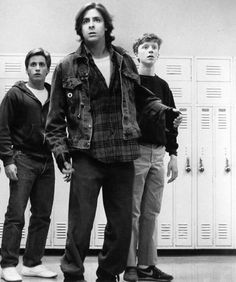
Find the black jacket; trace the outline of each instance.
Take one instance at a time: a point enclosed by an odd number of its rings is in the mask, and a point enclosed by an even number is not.
[[[44,131],[49,105],[49,96],[43,107],[40,102],[26,86],[24,81],[18,81],[6,94],[0,106],[0,156],[5,166],[14,163],[14,159],[13,158],[15,150],[20,150],[26,154],[40,158],[52,155],[45,141],[45,135]],[[50,95],[50,84],[45,83],[46,88]]]

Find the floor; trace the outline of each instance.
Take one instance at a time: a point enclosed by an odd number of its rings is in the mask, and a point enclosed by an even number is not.
[[[219,256],[187,256],[159,257],[159,263],[158,267],[162,270],[173,275],[174,277],[174,282],[236,282],[236,256],[232,255],[226,256],[221,255]],[[60,270],[59,264],[60,256],[45,256],[43,261],[46,266],[58,273],[58,277],[54,279],[24,278],[23,281],[28,282],[63,282],[63,276]],[[85,273],[85,277],[88,282],[95,282],[96,280],[97,256],[90,256],[86,258],[85,267],[86,271]],[[120,281],[123,281],[123,275],[121,275]],[[21,262],[18,267],[19,271],[21,267]]]

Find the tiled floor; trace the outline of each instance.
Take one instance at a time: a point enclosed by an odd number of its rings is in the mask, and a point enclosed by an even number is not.
[[[159,263],[158,267],[162,270],[173,275],[174,277],[174,282],[236,282],[236,256],[203,256],[199,256],[159,257]],[[43,260],[46,266],[58,273],[58,277],[54,279],[24,278],[23,281],[28,282],[63,282],[63,276],[59,266],[60,262],[60,256],[45,256]],[[86,260],[85,265],[85,277],[88,282],[95,282],[96,280],[97,257],[93,256],[89,256]],[[120,281],[123,281],[123,275],[120,276]],[[19,271],[21,267],[21,262],[18,267]]]

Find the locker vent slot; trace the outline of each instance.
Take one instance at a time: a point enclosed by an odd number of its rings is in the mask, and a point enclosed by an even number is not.
[[[26,235],[25,226],[22,231],[22,239],[25,239],[26,237]]]
[[[226,240],[228,239],[229,229],[227,224],[218,224],[218,233],[217,235],[218,239],[222,240]]]
[[[3,230],[3,223],[1,221],[0,226],[0,238],[2,238]]]
[[[171,88],[171,90],[173,94],[174,98],[182,98],[183,96],[183,92],[181,87],[174,87],[176,88]]]
[[[218,122],[217,126],[218,124],[218,129],[227,129],[227,117],[226,112],[223,111],[224,110],[226,109],[221,109],[222,111],[220,111],[219,109],[218,116]]]
[[[161,239],[164,240],[170,240],[171,238],[171,232],[172,234],[171,229],[171,225],[169,224],[161,224]]]
[[[6,62],[5,65],[5,72],[8,73],[16,72],[19,73],[21,72],[21,63],[13,62]]]
[[[62,240],[66,239],[67,229],[67,224],[63,222],[57,222],[56,225],[56,238]]]
[[[201,111],[203,111],[201,117],[201,129],[210,129],[210,115],[209,111],[204,111],[204,109]]]
[[[212,234],[212,229],[211,225],[206,223],[207,224],[201,224],[201,239],[206,240],[212,239],[211,238]]]
[[[103,240],[104,238],[104,232],[106,224],[98,224],[97,227],[97,237],[96,235],[97,238],[95,239],[99,239]]]
[[[222,88],[217,87],[213,88],[214,87],[210,87],[208,88],[207,86],[206,91],[206,97],[210,99],[212,98],[214,99],[218,99],[222,98]]]
[[[182,112],[182,117],[183,117],[182,121],[179,127],[181,129],[188,129],[188,125],[187,114],[188,113],[184,112],[180,109],[181,114]]]
[[[173,64],[174,65],[167,65],[166,68],[166,74],[169,75],[181,75],[182,73],[182,67],[181,65],[177,65]]]
[[[218,65],[207,65],[206,68],[206,75],[209,76],[220,76],[222,73],[222,66]]]
[[[183,240],[187,240],[189,236],[187,235],[189,235],[189,231],[188,224],[184,223],[180,224],[178,224],[178,239]]]

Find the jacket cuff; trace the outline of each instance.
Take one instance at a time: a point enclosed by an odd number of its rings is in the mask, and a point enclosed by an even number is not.
[[[2,159],[4,167],[9,166],[7,165],[14,164],[15,163],[13,157],[12,156],[10,157],[6,157],[3,159]]]
[[[64,164],[66,162],[70,163],[70,154],[68,153],[64,153],[59,155],[56,157],[56,161],[59,169],[62,173],[62,171],[65,167]]]

